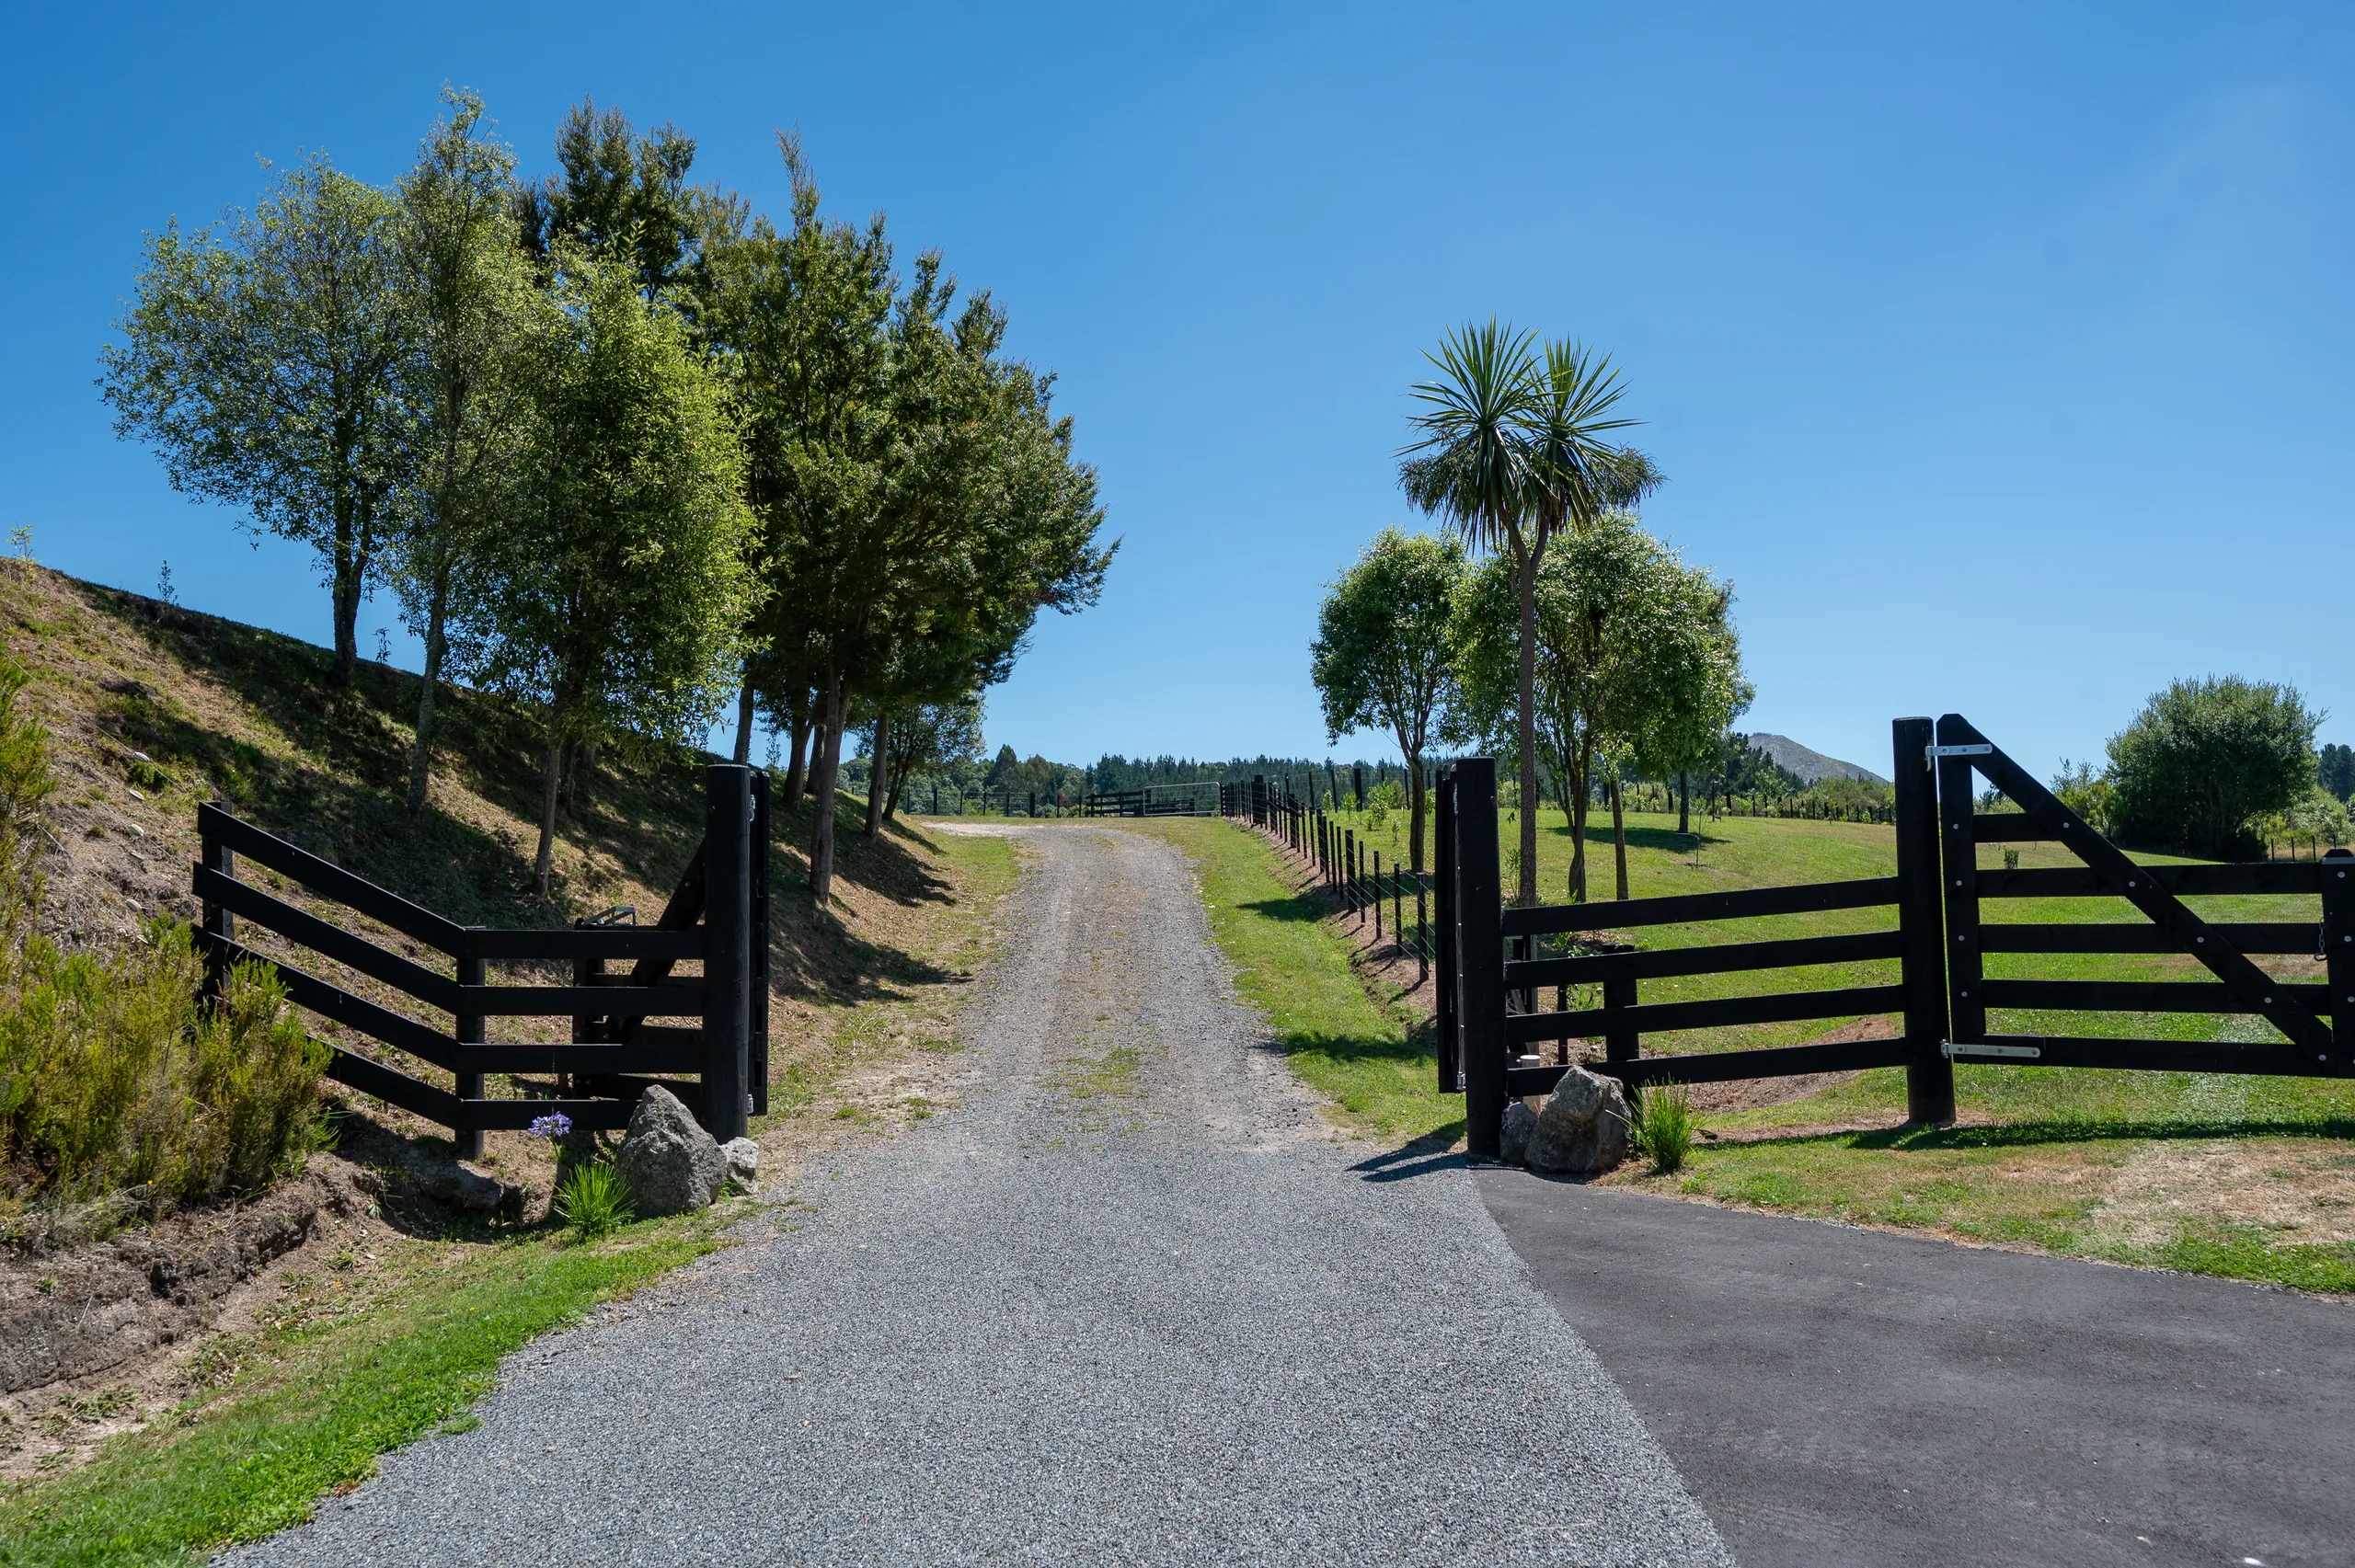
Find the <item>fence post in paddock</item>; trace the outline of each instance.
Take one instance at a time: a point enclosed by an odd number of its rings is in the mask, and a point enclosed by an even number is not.
[[[722,1143],[745,1135],[747,1127],[751,906],[751,835],[753,810],[749,767],[729,763],[713,765],[706,770],[706,904],[702,1007],[704,1120],[712,1136]]]
[[[1474,758],[1456,762],[1453,831],[1454,904],[1459,933],[1455,969],[1466,1122],[1466,1150],[1472,1159],[1493,1161],[1500,1156],[1501,1122],[1506,1104],[1507,1045],[1495,763],[1489,758]]]
[[[2325,951],[2333,1033],[2342,1054],[2355,1045],[2355,853],[2338,846],[2322,856],[2322,921],[2318,943]]]
[[[1936,782],[1930,752],[1935,732],[1932,719],[1918,717],[1893,720],[1892,736],[1899,919],[1901,936],[1901,978],[1905,993],[1904,1035],[1911,1056],[1907,1068],[1908,1120],[1920,1125],[1948,1125],[1957,1117],[1952,1062],[1943,1048],[1948,1036],[1946,989],[1946,959],[1939,866],[1940,832]],[[1965,854],[1972,854],[1967,818],[1963,836]]]
[[[1383,913],[1381,891],[1382,864],[1378,850],[1372,853],[1372,901],[1374,921],[1374,935],[1378,944],[1383,934]]]
[[[1400,869],[1394,864],[1391,876],[1392,916],[1392,933],[1394,944],[1403,948],[1404,937],[1403,910],[1403,892]]]
[[[1356,880],[1357,876],[1357,848],[1353,830],[1344,830],[1344,882],[1343,898],[1346,910],[1353,915],[1358,912]]]
[[[1419,967],[1418,986],[1430,978],[1431,933],[1428,913],[1425,879],[1419,874],[1415,882],[1417,911],[1417,953]]]

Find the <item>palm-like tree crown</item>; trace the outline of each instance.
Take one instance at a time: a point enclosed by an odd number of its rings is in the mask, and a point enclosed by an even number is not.
[[[1644,452],[1601,439],[1604,432],[1628,428],[1640,421],[1608,416],[1626,390],[1607,356],[1594,354],[1575,340],[1548,343],[1538,387],[1521,436],[1527,452],[1525,508],[1538,522],[1537,546],[1565,525],[1583,531],[1606,510],[1632,508],[1660,483],[1662,477]]]
[[[1411,501],[1427,513],[1444,515],[1473,544],[1493,551],[1516,543],[1531,489],[1530,452],[1524,430],[1541,387],[1532,333],[1517,333],[1492,319],[1483,326],[1450,329],[1430,359],[1442,377],[1412,386],[1410,394],[1428,406],[1411,419],[1422,438],[1402,451],[1401,482]]]

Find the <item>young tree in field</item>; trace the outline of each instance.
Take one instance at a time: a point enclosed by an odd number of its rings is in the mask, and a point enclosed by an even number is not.
[[[979,761],[984,750],[982,699],[976,694],[947,703],[920,704],[903,711],[890,727],[888,744],[889,785],[883,805],[886,818],[895,817],[905,782],[920,774]]]
[[[544,714],[542,803],[534,876],[544,896],[549,884],[559,786],[568,748],[615,735],[686,743],[706,727],[733,686],[748,599],[756,591],[742,563],[749,521],[740,498],[742,457],[718,381],[689,347],[685,326],[669,308],[646,302],[626,265],[558,246],[553,290],[524,366],[534,400],[534,429],[515,487],[519,504],[459,579],[465,661],[491,687],[539,704]]]
[[[2178,681],[2152,697],[2132,723],[2108,742],[2112,821],[2117,835],[2138,847],[2178,851],[2207,858],[2230,858],[2254,851],[2251,821],[2292,807],[2315,782],[2318,769],[2312,738],[2324,715],[2308,708],[2294,687],[2228,676]]]
[[[1586,824],[1599,766],[1614,781],[1621,760],[1672,758],[1702,734],[1715,735],[1750,701],[1728,616],[1730,593],[1705,572],[1686,566],[1625,513],[1609,512],[1557,541],[1537,576],[1537,740],[1572,835],[1571,894],[1581,901],[1587,897]],[[1460,601],[1453,635],[1463,695],[1455,718],[1454,735],[1468,741],[1491,737],[1507,723],[1515,702],[1516,649],[1508,631],[1518,588],[1512,563],[1499,556],[1471,576]],[[1620,896],[1626,897],[1623,829],[1614,834],[1620,850]]]
[[[408,621],[424,642],[424,668],[416,721],[407,805],[413,816],[425,805],[434,734],[436,699],[448,653],[449,614],[458,575],[496,523],[524,445],[531,411],[527,377],[516,372],[536,308],[531,267],[517,247],[510,217],[512,158],[506,148],[484,135],[482,101],[472,93],[449,93],[450,116],[432,130],[399,188],[402,213],[397,246],[399,303],[414,334],[412,351],[401,365],[411,480],[407,525],[399,535],[395,578]]]
[[[1418,872],[1425,866],[1423,757],[1453,691],[1451,622],[1466,572],[1465,551],[1457,539],[1404,533],[1385,528],[1332,588],[1321,606],[1317,638],[1312,645],[1312,677],[1319,692],[1329,741],[1357,728],[1388,727],[1400,748],[1407,773],[1410,864]]]
[[[316,154],[281,174],[251,213],[226,212],[218,225],[183,235],[176,222],[148,240],[134,300],[117,326],[124,339],[103,349],[100,384],[119,437],[141,439],[157,450],[175,489],[248,511],[253,527],[313,547],[331,589],[335,683],[348,684],[355,665],[358,608],[374,577],[404,449],[395,372],[410,347],[398,282],[398,205],[391,194],[340,174]]]

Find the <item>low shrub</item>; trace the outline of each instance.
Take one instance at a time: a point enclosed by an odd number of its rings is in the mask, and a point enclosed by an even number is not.
[[[586,1241],[609,1235],[635,1218],[626,1181],[611,1163],[602,1161],[571,1165],[560,1181],[552,1202],[552,1211],[578,1236]]]
[[[330,1053],[309,1037],[273,976],[260,965],[234,966],[213,1001],[199,1000],[205,969],[189,928],[165,920],[149,923],[139,944],[116,953],[65,952],[30,929],[43,891],[39,861],[43,804],[55,788],[45,730],[20,704],[26,678],[13,664],[0,663],[0,1219],[17,1239],[57,1227],[23,1222],[28,1211],[56,1213],[101,1196],[118,1215],[259,1188],[314,1147],[319,1110],[317,1086]]]
[[[1654,1084],[1641,1089],[1630,1126],[1631,1141],[1637,1151],[1650,1161],[1656,1171],[1670,1174],[1681,1169],[1696,1137],[1697,1128],[1687,1091],[1683,1084]]]
[[[6,996],[0,996],[0,1152],[9,1168],[5,1209],[63,1206],[114,1189],[139,1189],[148,1209],[259,1188],[313,1148],[327,1049],[309,1037],[274,977],[258,964],[234,966],[216,1001],[199,1002],[203,968],[188,927],[160,921],[149,925],[144,945],[113,955],[63,954],[42,938],[29,939],[15,956]]]

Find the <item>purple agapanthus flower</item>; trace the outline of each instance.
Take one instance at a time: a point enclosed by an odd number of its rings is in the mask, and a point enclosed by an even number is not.
[[[532,1122],[528,1130],[534,1135],[555,1140],[568,1136],[572,1131],[572,1123],[569,1117],[559,1112],[536,1118]]]

